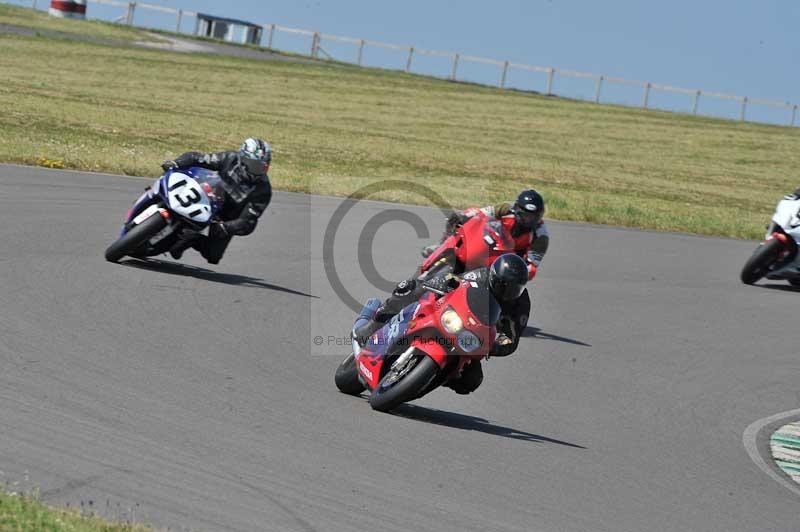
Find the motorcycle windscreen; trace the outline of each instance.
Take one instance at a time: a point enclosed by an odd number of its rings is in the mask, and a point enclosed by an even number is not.
[[[511,236],[501,220],[494,219],[488,221],[485,225],[483,238],[492,249],[496,251],[504,251],[513,252],[514,246],[514,242]]]
[[[471,281],[466,293],[466,302],[471,314],[484,325],[494,325],[500,318],[501,308],[496,299],[488,289]]]
[[[404,342],[409,345],[409,340],[405,336],[415,315],[419,307],[419,303],[415,302],[404,308],[380,329],[371,336],[364,347],[361,356],[365,356],[381,359],[387,355],[392,347]]]

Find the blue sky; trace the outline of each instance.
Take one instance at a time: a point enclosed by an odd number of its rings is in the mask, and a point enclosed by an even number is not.
[[[800,55],[800,41],[797,37],[800,18],[800,2],[771,0],[744,2],[713,0],[634,1],[548,0],[443,1],[319,0],[277,1],[262,0],[147,0],[152,3],[250,20],[321,31],[326,33],[559,68],[705,90],[799,103],[797,59]],[[465,78],[495,82],[500,77],[497,67],[469,64],[458,68]],[[401,53],[369,49],[365,57],[370,64],[403,67],[406,57]],[[592,97],[595,85],[590,80],[557,80],[558,88],[568,95]],[[449,71],[449,61],[418,58],[414,66],[419,71],[446,75]],[[543,89],[543,76],[512,71],[509,82],[514,85]],[[689,96],[654,95],[654,104],[686,110],[691,106]],[[737,103],[702,101],[701,111],[726,115],[737,114]],[[276,47],[307,50],[307,38],[277,34]],[[622,102],[641,100],[639,88],[619,88],[617,95],[609,86],[608,99]],[[139,11],[137,21],[160,26],[175,25],[165,15]],[[355,58],[354,47],[329,43],[326,48],[337,58]],[[90,13],[104,19],[108,10],[120,10],[90,4]],[[183,29],[189,31],[194,24],[187,20]]]

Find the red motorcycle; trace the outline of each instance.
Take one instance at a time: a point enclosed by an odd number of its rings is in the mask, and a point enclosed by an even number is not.
[[[449,273],[460,274],[474,269],[490,266],[493,261],[501,255],[514,252],[514,243],[503,221],[490,217],[478,210],[476,214],[470,218],[463,224],[436,249],[423,263],[419,270],[423,278],[431,278]]]
[[[373,409],[386,412],[405,402],[419,398],[452,379],[457,378],[465,366],[484,357],[490,352],[496,337],[496,325],[501,309],[487,288],[463,279],[451,292],[445,293],[429,287],[419,301],[409,305],[366,340],[363,349],[353,336],[353,351],[337,368],[334,381],[341,392],[352,395],[360,395],[365,389],[370,391],[369,403]],[[354,324],[353,331],[374,316],[382,302],[373,297],[367,303]]]

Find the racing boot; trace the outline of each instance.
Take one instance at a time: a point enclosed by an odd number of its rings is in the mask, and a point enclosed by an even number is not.
[[[193,246],[199,235],[196,231],[184,228],[179,231],[176,241],[169,250],[169,252],[173,259],[180,260],[184,252]]]
[[[458,394],[466,395],[476,390],[482,382],[483,378],[483,373],[480,361],[475,360],[463,368],[460,376],[456,379],[452,379],[443,385],[452,389]]]

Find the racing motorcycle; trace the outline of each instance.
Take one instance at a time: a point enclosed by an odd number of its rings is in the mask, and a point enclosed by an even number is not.
[[[765,239],[759,246],[745,264],[739,276],[744,284],[753,284],[763,277],[772,280],[787,280],[792,286],[800,287],[800,259],[797,248],[800,244],[800,197],[793,194],[784,197],[778,204],[766,233]]]
[[[105,258],[111,262],[117,262],[126,255],[138,258],[143,258],[167,252],[175,242],[180,230],[187,229],[199,232],[208,226],[223,206],[225,195],[221,179],[216,172],[197,167],[186,169],[168,171],[143,193],[127,214],[119,238],[106,249]]]
[[[337,368],[335,375],[336,387],[345,394],[359,395],[366,390],[370,391],[369,403],[373,409],[386,412],[401,404],[421,397],[458,376],[465,366],[483,358],[490,352],[497,334],[495,325],[500,314],[500,307],[488,289],[472,281],[463,280],[451,291],[446,293],[425,285],[427,290],[418,301],[407,306],[361,344],[355,334],[357,328],[375,316],[382,302],[375,298],[368,300],[354,324],[352,351]]]
[[[457,228],[453,235],[449,236],[422,264],[418,272],[422,279],[446,275],[447,273],[459,274],[478,268],[490,266],[493,261],[501,255],[514,252],[514,242],[502,222],[479,211]]]

